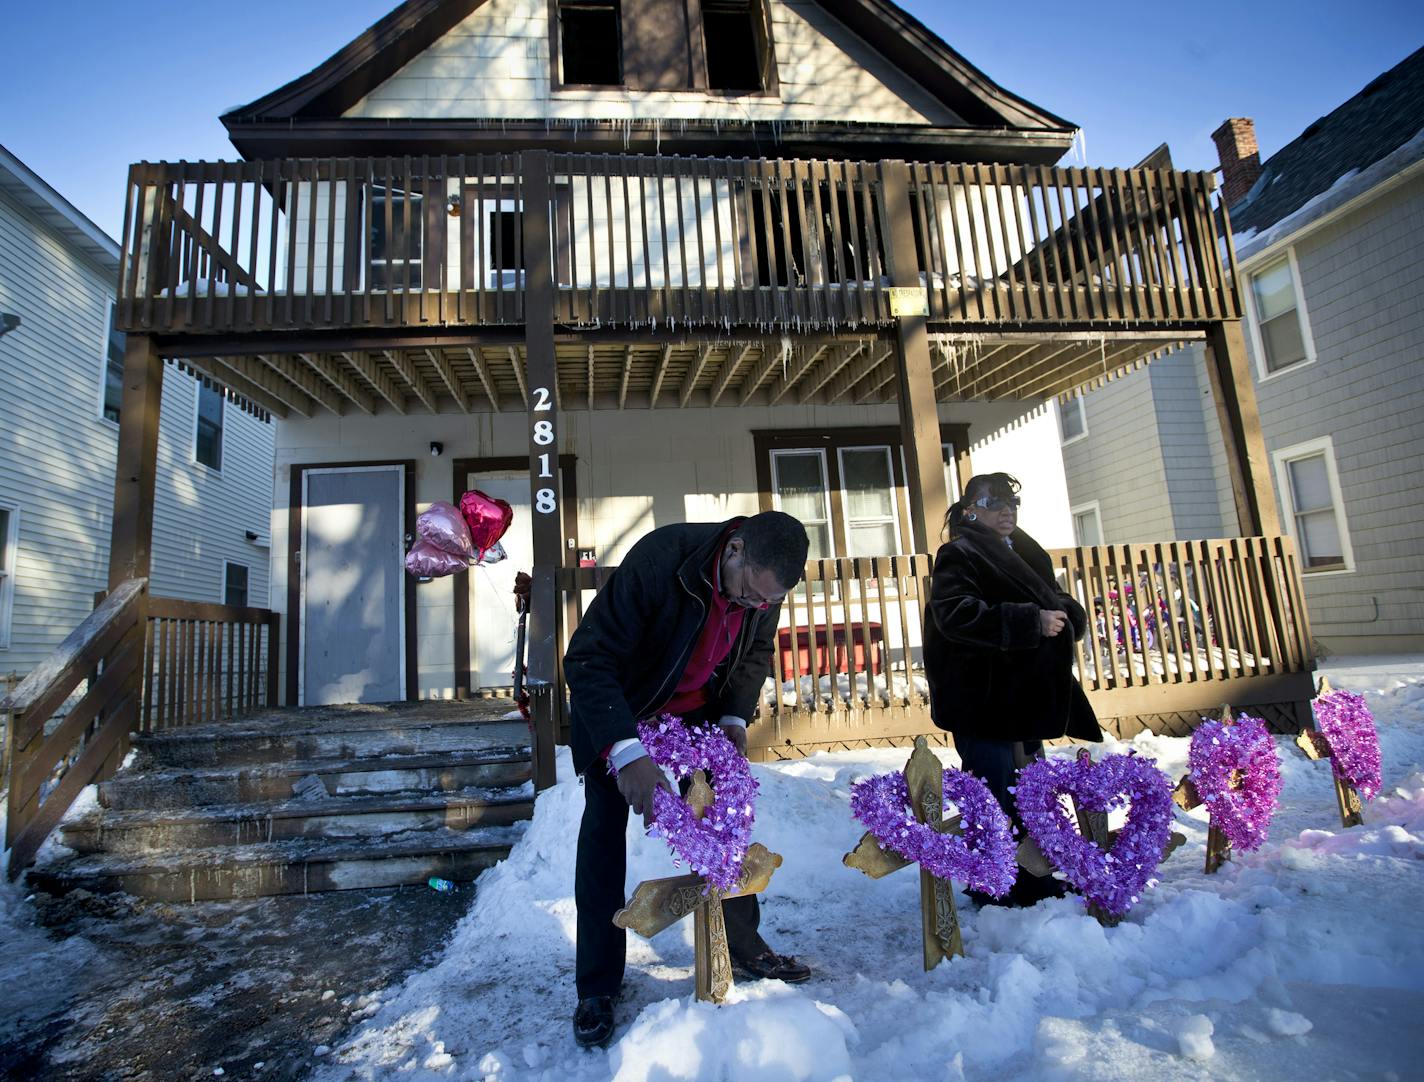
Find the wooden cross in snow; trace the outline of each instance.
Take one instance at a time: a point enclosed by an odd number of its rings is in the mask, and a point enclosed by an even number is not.
[[[1339,778],[1334,771],[1332,761],[1332,776],[1343,827],[1347,828],[1363,824],[1361,799],[1353,786]],[[1332,757],[1332,750],[1324,735],[1312,727],[1307,727],[1296,737],[1296,743],[1310,760]],[[1321,676],[1317,691],[1317,698],[1333,691],[1327,677]]]
[[[1206,848],[1204,872],[1212,875],[1230,858],[1231,848],[1229,839],[1215,824],[1209,824]],[[1197,789],[1189,774],[1182,776],[1172,794],[1173,801],[1184,810],[1190,811],[1200,806],[1203,802]],[[1234,715],[1229,703],[1221,706],[1221,720],[1226,727],[1235,723]],[[1243,781],[1240,771],[1234,771],[1230,780],[1230,789],[1240,789]]]
[[[616,913],[612,921],[621,928],[630,929],[649,939],[691,913],[694,925],[695,990],[698,1001],[723,1002],[732,982],[731,963],[722,905],[724,899],[763,892],[783,857],[754,842],[747,850],[735,889],[725,892],[709,888],[702,875],[690,874],[640,882],[627,906]],[[716,799],[703,771],[696,771],[685,798],[699,820]]]
[[[920,868],[924,969],[931,970],[944,958],[963,954],[962,934],[950,883]],[[959,832],[959,816],[946,820],[943,816],[943,769],[938,759],[930,750],[924,736],[915,738],[914,749],[903,770],[915,819],[940,832]],[[872,832],[866,831],[854,850],[843,857],[844,865],[857,868],[873,879],[878,879],[910,864],[909,860],[884,847]]]

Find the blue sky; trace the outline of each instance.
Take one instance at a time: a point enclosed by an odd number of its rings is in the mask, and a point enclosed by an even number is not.
[[[1212,168],[1217,162],[1209,133],[1229,115],[1253,116],[1265,156],[1424,43],[1424,3],[1389,0],[1238,0],[1233,4],[1068,4],[1022,0],[1014,4],[957,3],[950,0],[900,0],[905,7],[996,82],[1084,128],[1087,162],[1095,165],[1128,166],[1166,140],[1179,168]],[[395,6],[396,0],[246,0],[238,6],[207,0],[52,0],[9,5],[0,50],[0,141],[113,235],[120,229],[126,165],[136,160],[235,158],[217,116],[311,69]]]

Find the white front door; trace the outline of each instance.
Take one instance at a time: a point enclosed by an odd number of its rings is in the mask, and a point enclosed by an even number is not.
[[[403,568],[404,466],[385,465],[365,467],[313,468],[303,472],[302,503],[299,704],[306,705],[395,701],[405,699],[405,577]]]
[[[514,512],[512,522],[501,542],[508,557],[497,564],[473,567],[469,574],[470,604],[471,688],[508,688],[512,685],[517,624],[513,590],[516,571],[531,572],[533,567],[532,538],[529,511],[530,484],[528,471],[500,471],[467,474],[466,487],[509,502]]]

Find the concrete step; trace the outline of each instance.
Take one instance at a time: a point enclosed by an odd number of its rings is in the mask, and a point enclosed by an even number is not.
[[[334,725],[278,730],[227,727],[216,730],[206,727],[139,735],[135,740],[136,757],[133,765],[140,770],[186,767],[233,766],[294,760],[371,758],[464,751],[528,741],[527,725],[516,723],[449,718],[347,728]]]
[[[332,840],[388,837],[416,830],[429,830],[446,827],[456,831],[485,826],[505,826],[532,817],[534,792],[531,783],[522,786],[493,790],[469,790],[458,793],[397,793],[380,796],[295,799],[286,802],[212,806],[171,811],[95,809],[62,825],[62,843],[79,853],[152,854],[184,849],[263,843],[303,838]]]
[[[522,824],[462,831],[445,828],[409,832],[392,838],[346,840],[310,839],[175,851],[169,854],[132,856],[110,854],[77,856],[34,867],[27,875],[34,888],[57,894],[82,887],[95,893],[126,892],[141,897],[178,902],[424,883],[431,876],[458,882],[472,880],[484,869],[503,859],[524,828]]]
[[[507,745],[435,754],[391,755],[375,758],[342,758],[282,761],[237,766],[137,771],[130,767],[99,786],[99,799],[102,806],[120,810],[247,804],[264,801],[286,801],[293,797],[295,784],[315,774],[331,796],[362,796],[417,791],[458,791],[473,787],[491,789],[519,785],[532,777],[529,745]]]

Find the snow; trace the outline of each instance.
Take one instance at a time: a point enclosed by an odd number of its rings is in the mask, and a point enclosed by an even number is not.
[[[918,877],[905,870],[876,882],[840,864],[861,833],[848,811],[849,786],[864,775],[903,766],[903,748],[840,753],[754,767],[761,784],[757,837],[786,858],[763,898],[763,932],[776,949],[803,957],[816,971],[808,984],[738,983],[720,1008],[692,1000],[692,929],[686,920],[651,941],[629,936],[629,967],[614,1040],[607,1050],[579,1051],[572,1042],[575,836],[583,796],[564,759],[558,785],[539,796],[534,821],[507,861],[483,875],[470,910],[438,960],[383,996],[379,1007],[321,1067],[317,1079],[667,1080],[1092,1079],[1271,1079],[1410,1076],[1424,1047],[1415,1022],[1424,1004],[1424,916],[1417,903],[1424,858],[1424,664],[1367,659],[1328,666],[1333,684],[1365,692],[1381,728],[1387,786],[1381,799],[1366,806],[1364,827],[1340,829],[1327,762],[1308,762],[1285,737],[1279,741],[1285,787],[1270,841],[1260,852],[1239,856],[1212,877],[1204,875],[1205,812],[1177,813],[1188,842],[1161,867],[1160,882],[1118,927],[1103,928],[1073,899],[1048,901],[1028,910],[972,909],[959,894],[967,954],[924,974],[919,960]],[[1108,741],[1095,755],[1131,749],[1153,757],[1173,779],[1185,770],[1187,740],[1143,734],[1128,743]],[[629,882],[676,873],[666,847],[629,825]]]
[[[1424,1009],[1424,910],[1417,901],[1424,874],[1424,659],[1349,659],[1324,668],[1334,685],[1365,693],[1380,725],[1386,785],[1358,828],[1340,828],[1327,762],[1310,762],[1282,737],[1283,801],[1266,846],[1204,876],[1205,812],[1177,813],[1177,827],[1189,840],[1161,866],[1159,883],[1118,927],[1101,927],[1074,899],[1052,900],[1026,910],[972,909],[959,893],[966,953],[925,974],[920,963],[919,882],[910,869],[873,881],[840,863],[862,832],[848,814],[849,785],[865,775],[903,766],[905,748],[846,752],[753,767],[761,784],[757,837],[786,858],[763,898],[763,932],[774,947],[805,959],[816,972],[804,986],[740,981],[720,1008],[692,999],[692,928],[687,920],[648,941],[629,935],[629,967],[614,1040],[607,1050],[581,1051],[573,1044],[574,847],[583,794],[564,757],[558,785],[539,795],[534,818],[506,861],[482,875],[469,910],[443,949],[403,983],[356,999],[352,1030],[325,1050],[312,1033],[313,1079],[489,1079],[501,1082],[792,1080],[877,1082],[896,1078],[1016,1080],[1414,1078],[1424,1042],[1416,1021]],[[93,958],[94,948],[77,936],[55,943],[33,928],[21,884],[1,884],[0,1036],[45,1015]],[[1176,778],[1185,770],[1187,740],[1143,734],[1128,742],[1107,741],[1095,754],[1135,749]],[[636,823],[629,828],[629,883],[676,872],[664,843],[645,837]]]

